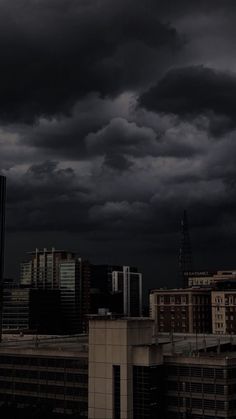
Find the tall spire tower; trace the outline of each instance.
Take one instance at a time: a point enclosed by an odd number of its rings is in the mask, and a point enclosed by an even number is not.
[[[187,212],[185,209],[181,221],[181,239],[179,253],[179,275],[182,282],[183,287],[187,287],[188,285],[188,277],[187,273],[192,271],[193,269],[192,256],[192,252],[190,239]]]

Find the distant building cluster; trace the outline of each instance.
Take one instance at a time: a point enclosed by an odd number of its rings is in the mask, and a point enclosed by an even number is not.
[[[78,258],[76,254],[69,251],[43,248],[43,250],[37,249],[29,254],[29,260],[21,264],[19,285],[8,280],[4,281],[3,300],[3,332],[13,332],[19,330],[25,333],[43,333],[56,334],[61,333],[65,334],[82,333],[86,332],[88,327],[88,315],[97,313],[101,310],[127,316],[142,316],[142,274],[135,268],[124,266],[95,265],[84,259]]]

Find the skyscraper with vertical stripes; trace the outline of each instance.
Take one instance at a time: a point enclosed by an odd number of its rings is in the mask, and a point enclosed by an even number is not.
[[[1,341],[2,329],[2,300],[3,284],[4,262],[4,249],[5,227],[5,214],[6,192],[6,179],[4,176],[0,176],[0,339]]]

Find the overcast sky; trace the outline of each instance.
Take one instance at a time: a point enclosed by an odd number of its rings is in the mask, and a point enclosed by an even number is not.
[[[116,263],[137,265],[145,274],[144,281],[146,287],[175,284],[177,275],[180,221],[184,208],[188,211],[195,269],[236,268],[236,60],[235,56],[236,16],[236,0],[171,0],[0,0],[0,172],[8,177],[6,276],[18,276],[18,262],[25,257],[25,252],[38,247],[68,248],[97,263]]]

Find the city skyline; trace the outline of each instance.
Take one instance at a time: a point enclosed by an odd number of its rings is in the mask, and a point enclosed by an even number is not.
[[[144,275],[144,288],[167,284],[171,286],[177,284],[178,256],[180,241],[180,222],[184,209],[188,211],[195,269],[235,269],[236,228],[235,219],[235,104],[236,66],[234,54],[235,14],[235,2],[179,0],[178,5],[173,2],[130,0],[122,1],[24,0],[16,1],[2,0],[0,6],[1,69],[0,88],[0,174],[7,176],[6,276],[17,276],[19,263],[27,250],[37,247],[51,247],[72,249],[95,263],[102,263],[139,266]]]

